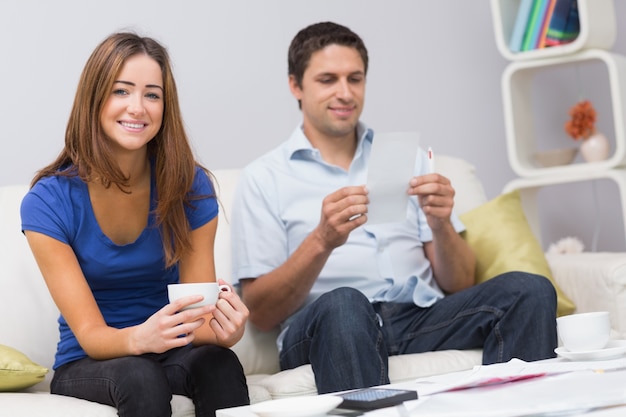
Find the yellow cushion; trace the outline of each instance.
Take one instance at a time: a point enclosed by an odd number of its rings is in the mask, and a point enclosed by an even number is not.
[[[16,391],[27,388],[42,381],[49,370],[33,362],[25,355],[17,350],[4,345],[0,345],[0,392],[5,391]]]
[[[459,216],[467,228],[462,235],[475,252],[477,262],[476,269],[476,282],[480,283],[505,272],[514,271],[521,271],[543,275],[551,281],[557,292],[557,316],[572,314],[576,305],[566,297],[555,282],[541,246],[530,228],[522,208],[519,191],[513,191],[501,195],[486,203]]]

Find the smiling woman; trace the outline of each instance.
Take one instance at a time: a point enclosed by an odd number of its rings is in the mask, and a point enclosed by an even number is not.
[[[155,40],[130,33],[115,33],[98,45],[83,70],[65,134],[65,147],[55,161],[38,172],[21,204],[22,228],[51,294],[60,311],[60,340],[55,360],[50,392],[89,400],[117,407],[121,416],[170,416],[172,394],[186,395],[192,399],[198,416],[213,416],[216,409],[248,404],[249,397],[241,365],[230,347],[241,339],[249,312],[234,291],[221,293],[216,304],[190,309],[184,308],[203,299],[197,294],[168,303],[167,284],[182,282],[216,282],[213,249],[219,211],[210,172],[195,160],[184,129],[167,51]]]
[[[100,119],[104,132],[114,148],[131,151],[145,146],[157,133],[161,126],[164,108],[163,99],[163,84],[161,71],[158,63],[146,55],[136,55],[131,57],[126,61],[113,85],[113,91],[106,101],[101,113]],[[126,171],[132,167],[125,167]]]

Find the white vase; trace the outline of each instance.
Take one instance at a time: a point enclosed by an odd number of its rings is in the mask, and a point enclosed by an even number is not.
[[[595,162],[605,160],[609,155],[609,143],[607,138],[600,132],[596,132],[588,138],[583,140],[580,146],[580,151],[584,160],[588,162]]]

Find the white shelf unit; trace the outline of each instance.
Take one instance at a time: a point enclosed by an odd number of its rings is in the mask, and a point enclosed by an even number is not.
[[[502,77],[502,91],[508,156],[510,165],[516,174],[522,177],[542,176],[548,174],[562,174],[594,171],[600,169],[609,169],[626,164],[626,57],[602,50],[592,49],[572,54],[541,59],[511,62],[506,68]],[[538,167],[533,157],[534,153],[539,150],[533,117],[532,82],[539,72],[562,66],[570,66],[591,61],[597,61],[606,65],[610,89],[615,138],[614,152],[606,160],[592,163],[574,164],[544,168]]]
[[[537,194],[541,188],[563,184],[604,179],[613,180],[618,187],[621,206],[622,218],[624,221],[624,236],[626,236],[626,170],[622,169],[611,169],[609,170],[597,169],[588,171],[575,171],[565,174],[557,174],[548,176],[529,178],[520,178],[510,181],[505,187],[503,192],[509,192],[515,190],[520,190],[521,202],[529,224],[538,241],[544,244],[547,242],[542,242],[540,219],[538,209]]]
[[[555,56],[560,56],[580,51],[584,49],[596,48],[608,50],[613,47],[616,37],[616,22],[614,6],[614,0],[578,0],[578,7],[580,26],[580,32],[577,38],[572,42],[564,45],[552,47],[519,52],[512,52],[508,45],[515,22],[519,6],[521,0],[491,0],[491,6],[494,32],[497,46],[502,56],[511,61],[540,59]]]
[[[503,57],[510,61],[502,76],[501,82],[508,157],[510,166],[519,177],[505,185],[503,192],[520,190],[523,208],[535,236],[543,245],[539,213],[538,194],[540,189],[572,183],[600,180],[609,180],[617,184],[625,237],[626,228],[626,57],[609,52],[615,43],[617,27],[613,0],[578,0],[580,32],[575,41],[564,45],[513,53],[508,46],[511,34],[521,0],[491,0],[493,24],[497,48]],[[533,110],[537,111],[533,87],[535,81],[555,72],[560,77],[573,69],[578,72],[587,65],[605,67],[608,80],[608,88],[604,94],[610,94],[611,112],[613,119],[613,151],[606,160],[592,163],[575,163],[567,165],[541,168],[536,162],[533,154],[555,138],[544,135],[545,123],[541,128],[541,132],[536,132],[536,126],[542,125],[541,113],[536,115]],[[558,98],[560,91],[550,91],[549,88],[538,92],[540,100],[545,100],[551,94]],[[564,85],[570,82],[567,77],[562,77]],[[579,79],[573,87],[579,88]],[[538,83],[544,88],[547,83]]]

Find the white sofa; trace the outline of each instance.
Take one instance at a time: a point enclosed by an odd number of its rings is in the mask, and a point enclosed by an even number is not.
[[[28,417],[117,416],[115,408],[78,399],[49,394],[49,383],[52,373],[51,367],[58,337],[56,321],[58,314],[20,229],[19,205],[28,185],[0,186],[0,344],[17,349],[33,361],[50,369],[44,381],[19,392],[0,392],[0,415],[8,417]],[[611,312],[615,338],[626,336],[626,254],[604,253],[584,253],[570,255],[550,256],[549,261],[555,278],[563,290],[577,305],[579,311],[607,310]],[[234,348],[245,368],[252,402],[298,395],[316,395],[311,367],[307,365],[295,369],[280,372],[275,344],[276,332],[262,333],[249,324],[245,336]],[[481,350],[446,351],[390,357],[390,378],[392,382],[401,382],[419,377],[467,369],[481,363]],[[456,208],[461,214],[486,202],[485,193],[470,164],[454,157],[438,156],[437,170],[451,179],[457,191]],[[229,209],[239,170],[215,170],[222,209],[216,244],[216,265],[218,276],[228,280],[230,276]],[[189,399],[176,395],[172,401],[174,416],[194,416],[193,405]]]

